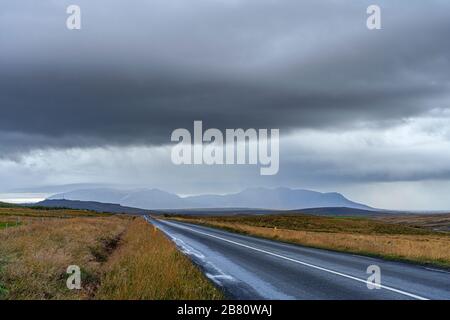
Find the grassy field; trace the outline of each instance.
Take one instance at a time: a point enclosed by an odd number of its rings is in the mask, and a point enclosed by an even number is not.
[[[0,221],[7,217],[22,218],[39,218],[43,219],[48,218],[54,219],[55,218],[61,218],[84,217],[107,217],[112,216],[112,214],[102,213],[97,213],[92,211],[84,210],[80,210],[62,209],[56,208],[22,207],[13,207],[9,208],[0,206]]]
[[[314,247],[354,253],[367,255],[378,256],[390,259],[422,263],[450,268],[450,234],[437,232],[424,228],[401,224],[362,218],[324,217],[308,215],[267,215],[263,216],[203,217],[172,217],[178,220],[226,229],[230,231]]]
[[[152,227],[142,219],[137,219],[128,229],[123,238],[123,244],[111,257],[106,267],[106,271],[97,298],[102,299],[182,299],[194,300],[201,299],[223,299],[222,293],[212,286],[199,270],[158,230]]]
[[[54,219],[27,221],[22,226],[0,230],[0,282],[3,289],[3,298],[8,299],[84,299],[92,297],[98,286],[102,271],[102,263],[128,224],[128,219],[111,217],[85,218],[76,217],[69,219]],[[83,290],[68,290],[66,286],[67,270],[68,265],[79,265],[82,271]]]
[[[113,216],[91,212],[72,210],[47,210],[19,208],[0,208],[0,221],[10,227],[0,229],[0,299],[148,299],[205,299],[222,298],[221,294],[186,257],[180,254],[172,243],[142,219],[124,215]],[[82,290],[70,290],[65,286],[68,276],[66,272],[68,265],[77,265],[81,268]],[[11,227],[10,223],[18,223],[18,226]]]
[[[410,214],[408,215],[400,215],[381,217],[377,218],[377,220],[390,223],[406,225],[418,228],[423,228],[432,230],[437,231],[450,232],[450,214],[430,214],[424,215]]]

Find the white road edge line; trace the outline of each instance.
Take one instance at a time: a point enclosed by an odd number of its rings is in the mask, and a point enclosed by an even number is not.
[[[227,239],[207,233],[200,231],[196,230],[192,228],[167,221],[163,221],[157,220],[159,222],[165,223],[173,226],[179,228],[183,228],[199,234],[200,234],[214,238],[230,243],[253,250],[296,263],[316,269],[323,271],[360,282],[373,285],[373,283],[359,278],[342,273],[325,268],[308,263],[298,260],[274,253],[269,251],[257,248]],[[397,293],[414,298],[420,300],[430,300],[427,298],[423,297],[407,292],[387,286],[383,285],[379,285],[381,288]]]

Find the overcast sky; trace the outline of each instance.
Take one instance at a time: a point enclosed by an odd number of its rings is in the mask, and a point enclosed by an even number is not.
[[[225,193],[255,186],[308,188],[320,191],[338,191],[350,198],[377,207],[400,209],[450,209],[450,14],[450,2],[446,0],[416,1],[310,0],[119,0],[23,1],[3,0],[0,13],[0,191],[79,183],[98,183],[128,187],[155,187],[180,194]],[[201,120],[206,128],[279,128],[281,133],[280,170],[277,176],[261,176],[255,166],[174,166],[170,159],[170,133],[177,128],[192,128],[194,120]],[[82,13],[82,30],[66,29],[66,7],[78,3]],[[382,10],[382,30],[368,30],[366,8],[371,4],[379,4]]]

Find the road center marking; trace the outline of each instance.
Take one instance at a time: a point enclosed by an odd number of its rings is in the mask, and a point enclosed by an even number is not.
[[[313,268],[319,270],[333,274],[367,284],[373,284],[368,281],[352,276],[342,273],[318,266],[295,259],[291,258],[278,254],[265,250],[257,248],[234,241],[230,240],[217,236],[204,232],[196,230],[192,228],[167,221],[163,221],[157,220],[160,222],[171,225],[174,227],[189,230],[193,232],[214,238],[249,249],[279,258],[292,262]],[[407,296],[420,300],[428,300],[430,299],[421,296],[387,286],[383,285],[378,285],[383,289]]]

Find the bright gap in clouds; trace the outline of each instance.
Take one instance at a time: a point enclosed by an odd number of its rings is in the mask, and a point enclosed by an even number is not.
[[[44,194],[22,193],[0,193],[0,202],[10,203],[15,204],[32,203],[36,203],[44,200],[51,194]]]

